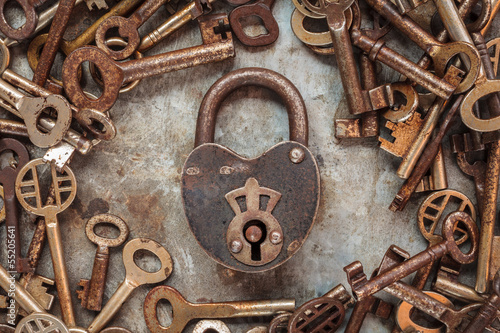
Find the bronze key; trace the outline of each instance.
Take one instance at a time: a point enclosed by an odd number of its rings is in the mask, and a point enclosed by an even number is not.
[[[442,233],[444,240],[437,244],[414,256],[403,263],[387,271],[381,273],[367,282],[361,263],[357,261],[343,268],[346,272],[352,288],[354,296],[359,300],[375,293],[423,267],[448,254],[456,261],[463,264],[471,263],[476,259],[478,250],[478,230],[476,225],[472,218],[467,214],[463,212],[453,212],[447,216],[443,225]],[[458,246],[453,234],[457,228],[459,221],[464,225],[471,243],[470,249],[467,253],[463,253]]]
[[[199,19],[201,33],[204,44],[202,45],[121,63],[114,61],[98,48],[90,46],[80,48],[69,55],[64,62],[63,71],[63,80],[66,93],[75,105],[82,108],[89,107],[103,111],[108,110],[115,102],[122,84],[147,77],[208,63],[224,60],[234,55],[234,47],[231,33],[225,30],[228,23],[227,16],[223,14],[206,15]],[[78,77],[78,69],[85,60],[95,63],[102,73],[107,73],[104,77],[104,91],[100,98],[95,100],[86,96],[81,89]]]
[[[0,182],[3,186],[4,192],[4,203],[6,214],[6,229],[7,233],[6,242],[6,246],[8,257],[8,267],[10,271],[25,272],[33,271],[28,259],[21,256],[21,241],[19,227],[18,207],[15,192],[15,180],[20,171],[29,161],[29,155],[27,150],[23,144],[15,139],[7,138],[0,140],[0,154],[7,151],[12,151],[18,157],[18,161],[16,165],[9,165],[0,170]]]
[[[81,279],[79,285],[84,289],[77,291],[78,297],[81,301],[82,306],[90,310],[97,311],[101,310],[109,262],[109,248],[119,246],[125,242],[129,235],[129,230],[127,224],[120,218],[114,215],[108,214],[101,214],[93,217],[87,222],[85,232],[90,241],[98,246],[94,261],[91,280]],[[115,226],[119,229],[120,233],[117,237],[112,239],[98,236],[95,232],[95,227],[100,224],[111,224]]]

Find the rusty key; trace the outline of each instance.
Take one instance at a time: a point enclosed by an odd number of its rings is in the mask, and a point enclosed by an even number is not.
[[[90,46],[80,48],[69,55],[64,62],[63,71],[63,80],[66,92],[72,102],[78,107],[83,108],[88,107],[101,111],[108,110],[115,102],[122,84],[147,77],[208,63],[224,60],[235,55],[232,34],[224,29],[228,23],[226,14],[214,14],[205,16],[199,19],[200,27],[204,44],[197,46],[121,63],[114,61],[98,48]],[[103,77],[104,83],[104,90],[102,96],[95,100],[86,96],[81,88],[78,78],[78,69],[84,61],[94,62],[101,72],[107,74]],[[222,31],[218,30],[220,24],[224,26]]]
[[[79,284],[84,290],[77,290],[78,297],[81,301],[82,306],[90,310],[97,311],[101,310],[109,262],[109,248],[113,247],[117,247],[124,243],[128,237],[129,231],[127,224],[122,219],[117,216],[109,214],[102,214],[92,217],[87,223],[85,231],[90,241],[98,246],[94,261],[91,280],[81,279]],[[120,233],[117,237],[112,239],[98,236],[95,232],[95,227],[100,224],[111,224],[119,229]]]
[[[483,305],[464,331],[464,333],[472,333],[481,332],[497,318],[498,312],[500,309],[500,271],[497,271],[494,279],[492,285],[492,293],[490,297],[485,301]]]
[[[16,165],[9,165],[0,170],[0,181],[4,190],[4,203],[6,214],[6,229],[7,233],[6,242],[6,247],[8,258],[8,264],[9,270],[20,272],[26,272],[33,271],[28,259],[21,256],[21,239],[19,229],[18,207],[15,192],[15,179],[19,172],[29,160],[29,155],[27,150],[23,144],[15,139],[7,138],[0,140],[0,154],[11,150],[18,158]]]
[[[22,40],[27,38],[34,32],[38,22],[38,16],[35,9],[47,1],[45,0],[15,0],[20,5],[24,12],[25,19],[25,23],[21,27],[17,28],[12,27],[8,22],[5,16],[5,6],[8,0],[0,0],[0,31],[6,36],[13,39],[18,40]]]
[[[343,268],[346,272],[352,288],[354,296],[359,300],[375,293],[410,274],[448,254],[456,261],[463,264],[471,263],[476,259],[478,250],[478,230],[476,225],[472,218],[464,212],[453,212],[446,217],[443,227],[442,233],[444,240],[412,257],[400,265],[380,274],[368,281],[366,280],[366,276],[363,272],[362,266],[359,261],[353,263]],[[454,233],[460,221],[463,225],[471,242],[471,247],[467,253],[463,253],[458,246],[454,237]]]
[[[279,27],[272,13],[272,7],[275,1],[276,0],[258,0],[252,3],[240,6],[232,10],[229,16],[230,24],[233,32],[242,44],[249,46],[264,46],[269,45],[275,42],[279,35]],[[266,30],[266,33],[255,36],[251,36],[244,32],[242,22],[245,17],[250,17],[255,16],[261,19]]]

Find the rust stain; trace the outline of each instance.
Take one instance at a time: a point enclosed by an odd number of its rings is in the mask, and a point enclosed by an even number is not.
[[[87,209],[81,216],[82,219],[86,219],[90,218],[95,215],[109,212],[109,203],[106,201],[100,198],[96,198],[91,200],[87,208]]]
[[[139,218],[148,218],[151,214],[154,208],[158,208],[158,204],[159,200],[157,195],[153,195],[149,194],[150,195],[138,195],[128,196],[127,199],[126,204],[129,211],[134,217]]]

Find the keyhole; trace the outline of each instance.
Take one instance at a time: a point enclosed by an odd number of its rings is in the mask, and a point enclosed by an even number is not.
[[[257,220],[253,220],[248,222],[245,226],[244,232],[246,240],[251,244],[251,260],[256,261],[261,261],[261,245],[264,241],[266,236],[266,227],[264,223]]]

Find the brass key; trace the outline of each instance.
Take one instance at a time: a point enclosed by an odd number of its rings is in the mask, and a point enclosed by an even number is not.
[[[76,179],[72,171],[69,167],[65,167],[62,173],[57,172],[54,164],[50,164],[52,180],[52,185],[54,189],[55,199],[54,204],[43,205],[40,190],[37,167],[47,164],[41,159],[35,159],[26,164],[21,170],[17,176],[16,181],[16,194],[22,206],[28,211],[45,218],[47,236],[52,260],[56,285],[61,307],[63,320],[70,327],[76,326],[68,278],[60,228],[57,218],[57,214],[69,207],[76,195]],[[27,176],[31,172],[31,179]],[[65,196],[61,196],[64,192]]]
[[[291,299],[252,301],[238,301],[218,303],[191,303],[185,300],[183,296],[175,289],[168,286],[162,285],[151,290],[146,297],[144,305],[144,314],[147,327],[153,333],[166,333],[171,332],[176,333],[181,332],[184,328],[191,320],[204,318],[206,319],[247,317],[258,316],[271,316],[283,311],[295,311],[295,300]],[[167,327],[162,326],[157,317],[157,304],[162,300],[166,300],[171,303],[173,316],[172,323]]]
[[[95,333],[100,332],[119,310],[123,304],[137,287],[147,284],[153,284],[161,282],[168,278],[172,272],[173,266],[172,260],[167,250],[158,243],[152,240],[143,238],[138,238],[130,241],[126,244],[123,250],[123,258],[126,274],[125,280],[119,286],[102,310],[94,319],[88,328],[88,333]],[[158,271],[151,273],[143,270],[134,263],[134,253],[140,250],[146,250],[154,254],[160,260],[161,266]]]
[[[109,263],[109,248],[115,247],[119,246],[125,242],[129,235],[129,230],[127,224],[120,218],[114,215],[108,214],[102,214],[92,217],[87,223],[85,231],[90,241],[98,246],[94,261],[91,280],[81,279],[79,284],[84,290],[76,291],[83,307],[95,311],[100,311],[103,297]],[[112,239],[98,236],[94,230],[97,225],[107,223],[114,225],[119,229],[120,233],[117,237]]]

